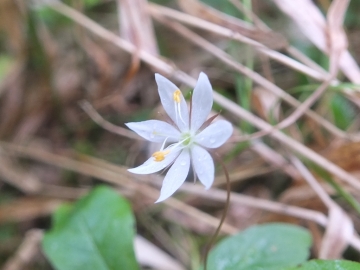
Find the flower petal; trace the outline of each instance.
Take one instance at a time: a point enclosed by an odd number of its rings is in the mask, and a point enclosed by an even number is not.
[[[194,145],[191,150],[191,155],[193,167],[197,176],[202,184],[204,185],[206,189],[210,188],[214,180],[214,163],[212,158],[210,154],[203,148],[199,146],[195,145]]]
[[[218,120],[210,125],[198,134],[195,137],[195,142],[205,147],[210,148],[216,148],[220,146],[225,143],[225,142],[231,135],[233,131],[233,128],[230,122],[223,120]]]
[[[181,93],[180,99],[179,108],[177,108],[176,103],[174,99],[174,92],[179,88],[167,79],[159,74],[155,74],[155,78],[158,86],[158,90],[161,102],[165,110],[169,116],[176,124],[181,131],[187,131],[189,126],[189,115],[187,105],[185,99]]]
[[[159,198],[156,202],[157,203],[162,201],[166,199],[172,195],[184,182],[188,174],[190,166],[190,155],[188,150],[183,150],[172,166],[169,170],[164,179]]]
[[[211,110],[213,103],[213,92],[212,87],[206,74],[201,72],[198,79],[196,86],[194,89],[192,97],[191,125],[191,130],[196,131],[200,128],[207,118]]]
[[[125,125],[142,137],[149,141],[162,143],[167,137],[170,142],[175,141],[179,141],[180,137],[180,132],[175,128],[171,125],[165,122],[157,120],[147,120],[149,121],[138,122],[134,122],[126,123]]]
[[[173,162],[179,154],[180,149],[174,149],[167,155],[166,156],[164,160],[160,161],[156,161],[155,162],[154,157],[151,157],[145,162],[141,165],[135,168],[128,169],[128,171],[137,174],[149,174],[157,172],[165,168]]]

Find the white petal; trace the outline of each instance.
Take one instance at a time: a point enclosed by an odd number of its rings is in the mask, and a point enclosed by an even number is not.
[[[196,86],[194,89],[192,97],[192,101],[191,124],[191,130],[196,131],[200,128],[207,118],[211,110],[213,103],[213,92],[212,87],[206,74],[201,72],[198,79]]]
[[[206,127],[205,129],[195,136],[195,142],[205,147],[210,148],[216,148],[220,146],[226,142],[231,135],[233,131],[233,129],[232,124],[227,121],[223,120],[219,120]]]
[[[159,198],[156,202],[157,203],[162,201],[166,199],[172,195],[184,182],[188,174],[190,166],[190,155],[188,150],[183,150],[172,166],[169,170],[164,179]]]
[[[191,154],[192,162],[195,172],[200,181],[205,187],[206,189],[210,188],[214,180],[214,164],[213,160],[211,156],[206,150],[199,146],[195,145],[194,145],[191,150]]]
[[[158,86],[158,90],[161,102],[165,110],[169,116],[177,125],[181,131],[187,131],[189,126],[189,115],[187,105],[185,99],[181,93],[180,112],[176,105],[177,104],[174,100],[173,95],[176,90],[178,90],[177,86],[167,79],[159,74],[155,74],[155,78]]]
[[[135,168],[128,169],[128,171],[137,174],[149,174],[160,171],[161,170],[165,168],[173,162],[179,154],[180,149],[175,149],[169,153],[165,158],[163,161],[156,161],[155,162],[154,157],[151,157],[145,162],[141,165]]]
[[[180,137],[180,132],[176,128],[169,124],[165,122],[157,120],[147,120],[149,121],[125,123],[125,125],[142,137],[149,141],[162,143],[168,137],[168,142],[179,141]]]

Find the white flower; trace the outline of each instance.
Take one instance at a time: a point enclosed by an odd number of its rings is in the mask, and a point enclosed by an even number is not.
[[[138,174],[148,174],[157,172],[167,167],[172,164],[164,179],[159,199],[155,202],[163,201],[172,195],[183,183],[188,175],[191,163],[197,176],[206,189],[210,188],[214,180],[214,162],[208,151],[203,148],[216,148],[222,145],[231,136],[233,129],[231,124],[227,121],[223,120],[219,120],[202,129],[200,129],[206,120],[211,110],[213,103],[212,87],[206,74],[201,72],[192,96],[192,105],[190,117],[186,102],[181,92],[174,84],[164,77],[156,73],[155,76],[162,105],[169,116],[176,126],[170,124],[159,120],[151,120],[140,122],[126,123],[128,127],[147,140],[154,142],[162,143],[161,149],[153,154],[145,163],[135,168],[129,169],[130,172]],[[169,146],[165,147],[167,143],[171,143]]]

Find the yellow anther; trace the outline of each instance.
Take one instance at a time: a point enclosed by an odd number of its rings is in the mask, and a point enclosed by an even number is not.
[[[170,152],[169,148],[168,150],[160,151],[158,151],[152,154],[152,157],[154,157],[154,161],[159,162],[164,160],[166,155],[170,153]]]
[[[181,92],[178,88],[173,94],[173,98],[176,103],[180,103],[181,99]]]

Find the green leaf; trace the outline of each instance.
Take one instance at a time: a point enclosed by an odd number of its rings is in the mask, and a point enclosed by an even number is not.
[[[254,226],[234,236],[229,237],[220,242],[209,254],[208,263],[208,270],[214,270],[277,270],[298,265],[307,260],[312,240],[308,231],[300,227],[292,225],[277,223],[273,223],[258,226]]]
[[[353,122],[356,115],[356,113],[353,108],[351,103],[343,96],[339,94],[334,94],[333,98],[331,100],[330,108],[331,108],[334,119],[334,121],[337,127],[344,130]]]
[[[78,201],[74,206],[64,205],[57,210],[53,217],[53,228],[45,234],[42,245],[44,252],[55,268],[61,270],[110,270],[125,269],[134,270],[139,269],[135,256],[133,248],[134,230],[134,218],[129,203],[110,188],[104,187],[99,187],[94,189],[91,193]]]
[[[360,264],[355,262],[348,261],[342,260],[332,260],[334,261],[326,260],[314,260],[307,262],[299,267],[288,269],[286,270],[359,270],[360,268]]]
[[[101,1],[99,0],[83,0],[84,5],[87,7],[93,7],[101,3]]]

